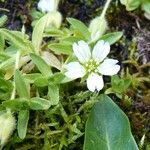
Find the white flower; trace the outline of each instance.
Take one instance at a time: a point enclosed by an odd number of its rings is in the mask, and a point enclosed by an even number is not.
[[[45,12],[56,11],[58,6],[59,0],[40,0],[38,4],[38,9],[42,11],[43,12]]]
[[[117,74],[120,69],[120,67],[118,64],[117,66],[118,60],[106,58],[110,51],[110,46],[108,42],[104,42],[103,40],[99,40],[94,47],[92,53],[87,43],[83,41],[79,41],[78,43],[74,43],[73,46],[73,50],[76,57],[78,58],[79,62],[71,62],[65,66],[66,70],[67,70],[65,73],[66,76],[72,79],[83,78],[81,77],[87,76],[87,86],[89,90],[93,92],[97,90],[98,91],[99,91],[103,88],[104,84],[102,76],[104,75],[108,75],[111,76]]]

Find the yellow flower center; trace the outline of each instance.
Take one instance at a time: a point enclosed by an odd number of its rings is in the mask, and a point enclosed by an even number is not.
[[[99,66],[99,62],[98,64],[95,60],[91,59],[85,64],[85,68],[88,73],[93,73],[91,72],[95,73],[99,72],[98,71],[97,67]]]

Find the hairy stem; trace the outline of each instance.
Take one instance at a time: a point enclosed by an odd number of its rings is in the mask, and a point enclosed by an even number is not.
[[[104,8],[102,12],[101,17],[104,18],[107,10],[111,1],[112,0],[107,0],[105,4]]]

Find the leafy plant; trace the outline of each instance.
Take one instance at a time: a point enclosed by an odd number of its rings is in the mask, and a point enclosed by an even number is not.
[[[150,1],[148,0],[120,0],[121,4],[125,5],[126,6],[126,10],[131,11],[135,10],[136,9],[140,6],[141,6],[142,10],[146,13],[144,14],[146,18],[150,19]]]
[[[62,149],[77,141],[79,137],[83,136],[83,131],[79,129],[84,127],[87,116],[90,112],[89,118],[86,125],[84,150],[101,149],[117,149],[118,147],[121,149],[138,149],[131,132],[129,122],[126,116],[112,100],[105,95],[100,96],[96,91],[100,91],[103,87],[98,81],[97,79],[101,78],[103,83],[102,75],[114,75],[119,71],[120,67],[117,63],[117,60],[105,58],[110,50],[110,45],[114,44],[122,37],[123,33],[121,32],[112,32],[104,34],[106,31],[107,22],[105,18],[106,11],[110,3],[110,0],[108,0],[105,6],[101,16],[94,18],[95,23],[88,27],[82,22],[74,18],[66,18],[69,24],[68,28],[64,27],[60,27],[61,23],[61,15],[57,12],[50,12],[43,14],[37,12],[34,14],[36,19],[31,37],[32,39],[23,31],[22,32],[9,30],[3,27],[6,20],[6,16],[0,17],[0,46],[0,103],[1,101],[0,110],[16,114],[17,118],[17,130],[19,138],[22,139],[35,138],[38,142],[38,138],[44,140],[44,149]],[[108,90],[105,84],[106,94],[115,93],[120,100],[125,95],[132,81],[118,76],[113,76],[111,79],[111,86]],[[75,63],[81,64],[85,71],[80,86],[78,82],[71,82],[76,78],[70,78],[66,74],[67,70],[65,67],[70,63],[75,61],[75,54],[80,61]],[[92,74],[92,87],[93,94],[88,91],[82,93],[81,91],[84,87],[84,81]],[[34,134],[30,137],[30,131],[28,130],[30,119],[34,120],[35,124]],[[81,57],[79,52],[89,50],[89,59],[84,63],[80,58],[88,52],[85,52]],[[102,52],[97,55],[90,51],[90,48],[96,49]],[[70,67],[71,69],[76,71],[74,75],[78,73],[78,67]],[[81,51],[75,52],[73,45],[75,45]],[[133,4],[131,9],[135,9],[137,4]],[[97,30],[90,30],[91,26],[95,27]],[[99,28],[102,23],[106,28]],[[31,115],[32,113],[36,113],[36,118]],[[93,38],[93,31],[97,35]],[[96,58],[101,58],[98,63],[97,62]],[[78,44],[84,45],[82,49]],[[14,143],[21,142],[18,140],[14,141]],[[128,3],[122,1],[123,5]],[[109,71],[104,68],[108,66]],[[104,73],[99,72],[100,68]],[[98,89],[97,85],[102,87]],[[94,72],[97,76],[93,76]],[[73,94],[77,91],[77,95]],[[91,113],[90,111],[92,106],[93,106]],[[72,88],[77,87],[76,90]]]

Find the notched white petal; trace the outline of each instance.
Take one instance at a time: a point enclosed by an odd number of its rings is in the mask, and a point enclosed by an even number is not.
[[[109,54],[110,50],[110,46],[108,42],[103,42],[105,41],[102,40],[98,41],[94,47],[94,48],[92,52],[92,58],[98,62],[102,62],[104,59],[104,57],[105,59],[108,54]]]
[[[81,63],[76,62],[72,62],[70,63],[64,66],[66,67],[64,67],[67,71],[66,70],[65,74],[68,78],[75,79],[83,77],[85,74],[85,70],[83,66],[81,65],[79,64]]]
[[[103,63],[99,65],[101,66],[98,67],[99,74],[100,73],[103,75],[110,75],[110,76],[114,75],[118,73],[120,69],[120,66],[116,63],[118,63],[118,60],[112,59],[105,59]]]
[[[92,92],[96,91],[100,91],[104,86],[104,84],[102,76],[97,75],[99,74],[92,73],[92,75],[91,73],[87,79],[87,85],[88,89]]]
[[[78,59],[81,63],[85,63],[86,62],[90,59],[91,55],[90,49],[87,43],[83,41],[79,41],[78,43],[74,43],[73,45],[73,49],[74,53]]]

